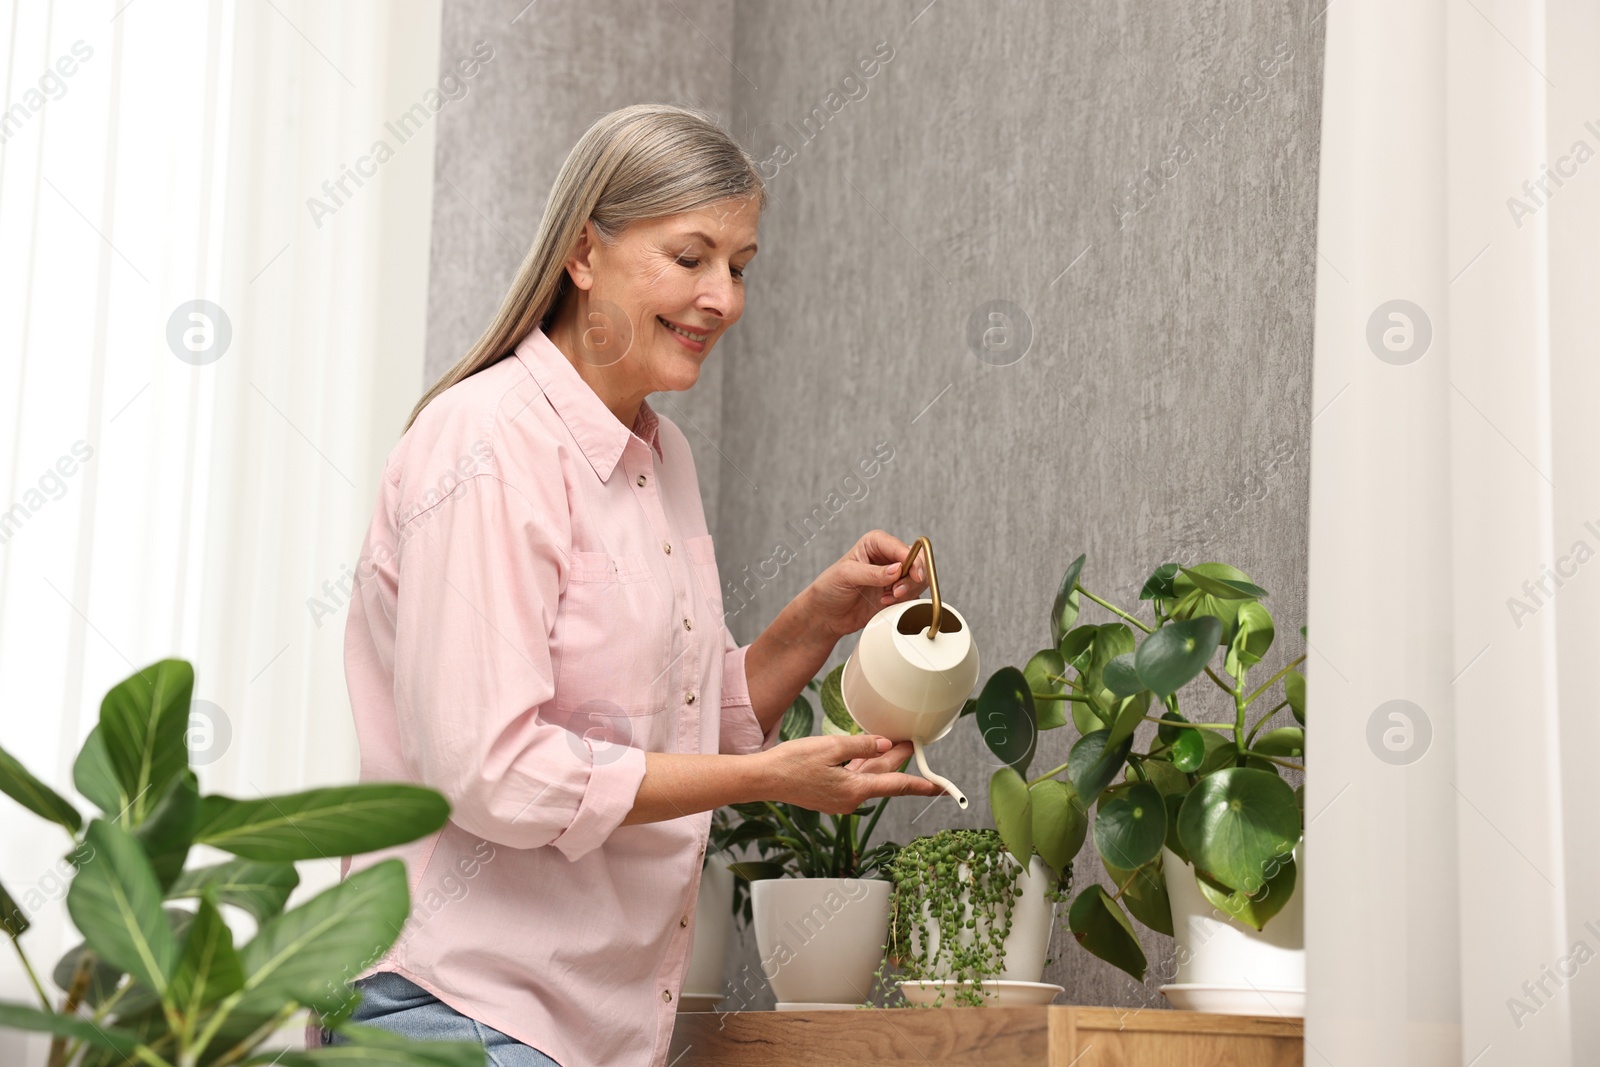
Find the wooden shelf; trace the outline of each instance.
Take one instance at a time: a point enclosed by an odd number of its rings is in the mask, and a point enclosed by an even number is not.
[[[683,1013],[678,1016],[668,1061],[676,1067],[840,1067],[1104,1067],[1303,1067],[1303,1020],[1172,1011],[1065,1006],[1031,1007],[949,1007],[777,1012]]]

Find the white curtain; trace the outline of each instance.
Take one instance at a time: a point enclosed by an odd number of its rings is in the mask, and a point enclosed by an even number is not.
[[[0,152],[0,742],[42,777],[70,792],[71,761],[111,684],[165,656],[189,658],[198,674],[190,738],[205,790],[248,797],[355,778],[357,763],[341,664],[345,590],[375,500],[382,464],[421,388],[441,0],[325,4],[309,0],[76,0],[0,3],[0,59],[5,73]],[[62,905],[64,837],[0,797],[0,879],[36,921],[25,942],[44,967],[73,939]],[[43,1062],[43,1043],[0,1031],[0,1063]],[[27,1000],[30,990],[10,950],[0,962],[0,997]],[[306,893],[338,878],[333,861],[306,871]],[[404,142],[385,124],[411,114]],[[369,159],[381,139],[395,150],[380,164]]]
[[[1590,0],[1338,0],[1328,8],[1321,160],[1312,445],[1308,679],[1314,740],[1308,789],[1308,1064],[1472,1064],[1481,1067],[1594,1063],[1600,1054],[1600,855],[1593,755],[1600,740],[1592,681],[1600,644],[1600,455],[1593,438],[1600,369],[1594,314],[1600,281],[1600,9]]]

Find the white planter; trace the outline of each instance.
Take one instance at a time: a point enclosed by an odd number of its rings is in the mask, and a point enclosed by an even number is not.
[[[886,880],[837,878],[776,878],[751,882],[753,925],[763,973],[773,989],[779,1010],[830,1007],[852,1007],[867,1002],[887,934],[890,883]]]
[[[1303,1003],[1305,984],[1304,928],[1304,887],[1302,878],[1286,906],[1259,932],[1218,910],[1204,897],[1195,880],[1193,868],[1164,848],[1164,865],[1176,943],[1176,971],[1172,985],[1162,988],[1177,1006],[1234,1014],[1297,1014],[1293,1006]],[[1303,846],[1296,850],[1296,864],[1302,863]]]
[[[1012,915],[1012,928],[1003,943],[1001,970],[992,980],[1038,983],[1042,977],[1055,924],[1057,904],[1046,896],[1052,874],[1039,856],[1033,855],[1027,873],[1018,876]],[[922,905],[923,924],[920,931],[928,937],[928,957],[933,957],[939,949],[940,934],[930,915],[930,905],[925,900]],[[964,948],[971,948],[980,935],[986,936],[990,928],[989,915],[978,914],[974,929],[961,928],[959,940]],[[923,977],[928,980],[945,980],[956,978],[941,961],[939,972]],[[961,879],[967,878],[968,865],[964,863],[957,865]],[[920,946],[922,937],[914,930],[912,934],[913,949]],[[963,905],[969,901],[969,892],[964,889],[958,897]],[[1007,861],[1016,866],[1017,860],[1008,852],[1003,852]]]
[[[729,932],[732,921],[732,903],[734,892],[734,877],[725,860],[720,858],[708,859],[703,870],[693,929],[694,933],[682,987],[679,1006],[694,1005],[697,1000],[712,998],[721,999],[724,995],[725,958]]]

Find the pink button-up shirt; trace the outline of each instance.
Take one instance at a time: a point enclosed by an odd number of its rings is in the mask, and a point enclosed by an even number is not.
[[[346,874],[396,854],[408,863],[413,913],[395,946],[364,973],[397,971],[457,1010],[545,1052],[566,1067],[664,1064],[691,942],[710,812],[622,827],[645,771],[645,752],[754,753],[778,743],[777,725],[764,734],[750,704],[743,657],[724,625],[720,584],[690,448],[680,429],[644,404],[632,431],[622,425],[543,332],[535,329],[508,357],[446,390],[427,406],[388,458],[375,514],[365,540],[345,636],[345,665],[365,781],[414,781],[441,791],[453,807],[444,829],[407,846],[346,860]]]

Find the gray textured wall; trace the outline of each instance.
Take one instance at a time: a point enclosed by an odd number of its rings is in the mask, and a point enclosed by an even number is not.
[[[1280,633],[1292,635],[1304,619],[1317,143],[1322,46],[1320,4],[1163,2],[1135,7],[1046,2],[825,2],[544,0],[509,27],[515,4],[446,0],[444,60],[488,38],[498,53],[471,103],[441,116],[428,374],[451,364],[488,320],[527,245],[553,176],[576,137],[604,110],[644,99],[708,105],[774,173],[744,318],[693,392],[661,403],[694,442],[724,579],[744,582],[748,600],[728,596],[733,632],[746,641],[802,586],[871,527],[933,539],[945,596],[967,616],[981,644],[985,675],[1042,647],[1053,588],[1068,560],[1086,551],[1085,587],[1127,603],[1153,566],[1168,560],[1234,562],[1269,590]],[[900,842],[946,825],[988,826],[987,780],[994,767],[974,729],[960,729],[937,747],[935,765],[975,797],[971,810],[899,800],[878,831]],[[1047,974],[1076,1003],[1165,1006],[1155,989],[1170,964],[1170,942],[1147,937],[1153,977],[1141,988],[1079,949],[1058,932]],[[1009,302],[1014,340],[1026,322],[1030,347],[975,354],[968,322],[988,301]],[[794,530],[833,490],[845,504],[807,541]],[[1040,771],[1064,761],[1071,728],[1044,737],[1033,766]],[[769,581],[747,576],[784,541],[799,557]],[[880,441],[895,455],[874,479],[845,480]],[[856,68],[881,42],[894,53],[870,79]],[[753,943],[734,945],[730,965],[759,968]]]

